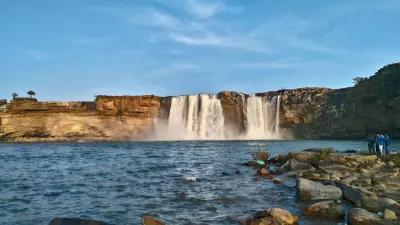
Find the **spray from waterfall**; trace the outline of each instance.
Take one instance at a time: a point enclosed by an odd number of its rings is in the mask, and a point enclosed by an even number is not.
[[[168,121],[168,139],[189,140],[220,140],[224,139],[224,119],[221,102],[216,95],[210,95],[202,94],[200,95],[182,96],[172,97],[171,103],[170,114]]]

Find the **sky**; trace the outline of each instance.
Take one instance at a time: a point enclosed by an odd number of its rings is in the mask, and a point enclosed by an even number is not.
[[[400,0],[338,0],[332,1],[310,0],[161,0],[0,0],[0,98],[10,99],[13,92],[25,97],[28,90],[34,90],[39,100],[61,100],[66,101],[93,100],[95,95],[103,94],[114,95],[134,95],[153,94],[163,96],[202,93],[216,93],[223,90],[231,90],[248,93],[262,92],[284,88],[319,87],[339,88],[351,86],[353,77],[371,75],[384,65],[400,61]]]

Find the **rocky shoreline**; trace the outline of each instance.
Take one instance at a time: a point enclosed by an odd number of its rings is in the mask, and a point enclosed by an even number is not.
[[[383,158],[365,153],[342,153],[336,152],[332,149],[309,149],[299,152],[291,152],[286,155],[281,155],[265,160],[265,165],[259,164],[263,157],[256,157],[266,152],[258,152],[254,160],[244,164],[256,168],[256,177],[269,179],[276,184],[283,184],[285,180],[296,179],[296,184],[297,200],[307,205],[302,210],[304,215],[307,216],[340,221],[344,224],[355,225],[389,225],[400,224],[400,154],[391,154]],[[278,211],[283,212],[275,217],[267,216],[260,218],[259,214],[241,223],[245,225],[278,224],[283,225],[291,225],[298,224],[297,216],[283,209],[268,209],[264,212]]]

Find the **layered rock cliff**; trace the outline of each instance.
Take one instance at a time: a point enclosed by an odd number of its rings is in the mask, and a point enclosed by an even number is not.
[[[170,115],[171,101],[172,97],[148,96],[97,96],[94,102],[39,102],[35,99],[29,98],[16,99],[8,103],[2,101],[0,107],[0,140],[5,141],[63,141],[86,140],[132,140],[153,139],[157,130],[162,124],[166,124]],[[266,99],[271,99],[280,95],[278,115],[275,126],[279,126],[284,132],[290,133],[296,138],[362,138],[370,132],[385,132],[394,137],[400,138],[400,63],[385,66],[370,78],[360,80],[355,87],[334,90],[326,88],[305,88],[275,91],[255,94]],[[247,130],[246,108],[249,95],[230,91],[222,91],[217,96],[221,104],[224,120],[224,126],[230,137],[238,137]]]

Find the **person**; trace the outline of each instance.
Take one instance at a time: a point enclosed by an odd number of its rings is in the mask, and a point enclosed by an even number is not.
[[[389,150],[390,138],[388,134],[385,134],[384,137],[384,149],[386,154],[389,154]]]
[[[384,155],[384,148],[385,140],[384,135],[380,134],[378,134],[376,138],[377,146],[378,146],[378,150],[377,155],[385,156]]]
[[[375,153],[375,146],[374,148],[375,143],[375,139],[373,135],[374,134],[369,134],[367,138],[368,145],[368,149],[369,153]]]
[[[379,135],[381,134],[377,133],[376,133],[374,138],[375,140],[374,146],[375,148],[375,154],[379,156],[380,155],[379,148]]]

